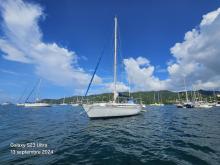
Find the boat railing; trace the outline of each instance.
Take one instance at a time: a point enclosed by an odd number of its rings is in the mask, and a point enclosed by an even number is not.
[[[122,97],[118,97],[116,101],[118,103],[129,103],[142,104],[142,99],[140,98],[134,98]],[[91,98],[93,99],[82,99],[80,103],[83,104],[87,104],[100,103],[104,103],[109,102],[107,103],[112,103],[113,101],[109,99],[105,100],[98,100],[95,98]]]

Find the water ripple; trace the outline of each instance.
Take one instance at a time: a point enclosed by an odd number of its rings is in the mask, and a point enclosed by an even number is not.
[[[70,106],[56,107],[37,109],[11,107],[6,109],[0,108],[0,132],[0,164],[84,164],[177,164],[220,164],[220,109],[215,109],[207,111],[198,110],[178,109],[172,106],[158,107],[148,107],[146,112],[140,115],[127,118],[122,118],[102,120],[89,120],[86,115],[80,115],[82,108],[74,108]],[[45,156],[41,156],[19,155],[15,156],[10,154],[10,142],[16,143],[39,142],[48,144],[48,148],[56,150],[53,155]]]

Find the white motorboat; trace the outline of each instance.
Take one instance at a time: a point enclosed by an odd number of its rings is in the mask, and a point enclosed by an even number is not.
[[[121,103],[117,102],[118,95],[117,90],[117,46],[117,17],[114,18],[115,23],[114,32],[114,88],[113,95],[114,93],[113,101],[111,102],[101,103],[83,104],[83,107],[89,118],[103,118],[116,117],[120,117],[131,116],[136,115],[140,113],[142,108],[141,104],[137,104],[133,102],[123,103]]]

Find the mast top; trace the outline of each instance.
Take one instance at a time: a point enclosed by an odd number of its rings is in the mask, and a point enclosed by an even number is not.
[[[117,17],[115,16],[114,20],[115,24],[114,31],[114,92],[113,90],[114,97],[113,102],[116,102],[117,96],[118,96],[116,87],[117,81]]]

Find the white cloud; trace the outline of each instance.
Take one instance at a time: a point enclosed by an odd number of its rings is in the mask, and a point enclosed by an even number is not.
[[[1,39],[0,40],[0,48],[3,52],[8,53],[3,56],[3,57],[8,60],[20,62],[26,63],[30,63],[31,62],[30,59],[25,56],[25,54],[13,46],[12,44],[5,40]]]
[[[150,63],[151,62],[147,59],[143,57],[139,56],[136,60],[137,64],[140,66],[148,66]]]
[[[150,64],[149,60],[143,57],[139,57],[136,59],[132,58],[126,59],[124,59],[125,71],[126,71],[128,82],[129,80],[131,84],[134,89],[131,90],[142,90],[140,91],[149,90],[160,90],[165,88],[165,82],[160,80],[152,74],[154,74],[155,67],[151,65]]]
[[[220,67],[219,63],[220,53],[220,30],[219,32],[220,26],[220,8],[216,10],[205,15],[204,15],[199,27],[197,29],[193,29],[185,34],[184,41],[180,43],[176,43],[170,50],[173,55],[176,59],[176,62],[169,64],[168,69],[170,76],[171,81],[170,88],[175,87],[175,84],[179,84],[183,81],[183,77],[187,77],[188,83],[194,84],[198,88],[208,89],[212,88],[216,88],[220,86]]]
[[[207,13],[209,14],[203,15],[203,19],[200,24],[200,26],[203,26],[212,24],[219,15],[220,13],[220,8],[212,12]]]
[[[83,69],[78,67],[77,60],[78,59],[76,53],[60,46],[55,43],[47,43],[43,42],[42,38],[43,34],[40,29],[38,22],[44,18],[44,15],[42,7],[36,4],[26,2],[22,0],[7,0],[5,1],[1,1],[0,8],[3,21],[2,21],[1,25],[4,35],[0,37],[0,50],[4,53],[3,57],[8,60],[20,62],[34,65],[36,74],[41,77],[59,85],[71,85],[77,88],[81,88],[86,86],[90,79],[91,75],[87,74]],[[96,82],[101,82],[101,80],[97,75],[95,78]]]
[[[192,85],[197,89],[211,89],[220,87],[220,65],[219,61],[220,55],[220,8],[205,15],[204,16],[198,28],[194,28],[190,31],[186,32],[184,37],[184,41],[180,43],[176,43],[170,50],[173,57],[167,63],[167,71],[169,75],[166,80],[160,80],[158,77],[154,76],[154,72],[158,69],[151,65],[149,60],[140,56],[136,59],[131,58],[127,59],[124,59],[125,69],[128,77],[133,85],[135,90],[159,90],[163,89],[176,90],[182,90],[184,85],[184,77],[186,80],[186,84],[190,90],[192,87]]]
[[[116,87],[117,92],[128,92],[129,91],[129,87],[122,82],[117,82]],[[114,89],[114,83],[106,83],[104,84],[106,92],[112,92]]]
[[[43,34],[40,29],[38,22],[45,18],[42,7],[36,4],[25,2],[21,0],[7,0],[5,1],[1,1],[0,7],[3,23],[2,21],[1,28],[4,34],[5,35],[0,37],[0,50],[4,53],[3,57],[8,60],[20,62],[34,65],[36,74],[59,85],[72,85],[78,89],[86,86],[90,79],[91,75],[87,73],[77,65],[77,59],[87,59],[84,57],[78,57],[76,53],[60,46],[55,43],[45,43],[42,39]],[[208,89],[220,87],[220,67],[219,63],[220,53],[220,8],[216,10],[204,15],[198,27],[186,32],[183,41],[174,45],[170,50],[173,57],[167,64],[167,72],[170,74],[166,80],[161,80],[153,74],[158,70],[151,63],[147,58],[141,57],[124,59],[125,71],[133,89],[131,90],[148,90],[177,89],[183,86],[183,77],[187,79],[187,84],[193,84],[197,89],[199,88]],[[117,88],[121,91],[127,91],[128,87],[120,81]],[[112,90],[112,83],[103,83],[107,90]],[[95,83],[101,83],[102,79],[95,75]]]

